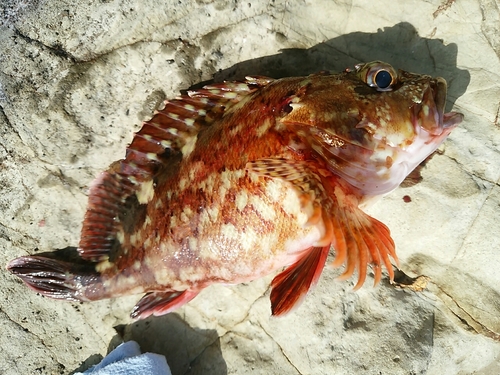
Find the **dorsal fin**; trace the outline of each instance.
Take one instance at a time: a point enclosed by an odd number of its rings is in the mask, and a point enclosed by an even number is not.
[[[244,82],[227,82],[206,86],[170,101],[166,101],[164,108],[156,112],[150,120],[143,123],[141,130],[137,132],[127,149],[125,158],[114,163],[93,182],[89,192],[89,201],[83,224],[78,251],[83,259],[96,262],[108,259],[113,250],[121,246],[117,233],[121,230],[126,231],[124,220],[128,221],[128,228],[133,228],[133,222],[140,219],[139,208],[153,196],[155,178],[160,171],[170,168],[175,168],[175,164],[182,158],[183,148],[188,142],[195,142],[198,132],[222,117],[225,111],[244,97],[269,83],[273,79],[262,77],[248,77]]]
[[[159,162],[168,165],[170,157],[177,152],[182,152],[182,148],[191,139],[197,135],[201,128],[208,126],[215,121],[221,118],[226,110],[246,96],[273,81],[273,79],[264,77],[247,77],[245,81],[239,82],[226,82],[204,86],[203,89],[188,91],[188,95],[183,95],[171,101],[166,101],[165,107],[161,110],[156,112],[152,119],[144,123],[142,128],[135,136],[132,142],[127,149],[127,155],[123,163],[125,164],[122,173],[132,176],[136,173],[141,173],[143,169],[149,174],[154,175],[156,171],[151,167]]]

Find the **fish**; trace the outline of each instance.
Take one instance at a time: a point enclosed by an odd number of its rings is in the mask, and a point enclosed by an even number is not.
[[[170,313],[193,299],[205,288],[213,284],[231,285],[248,282],[275,273],[270,292],[271,314],[277,316],[284,315],[298,306],[319,279],[330,252],[336,254],[331,266],[344,268],[339,280],[348,279],[357,274],[355,289],[362,287],[371,269],[375,286],[380,282],[384,266],[390,281],[394,279],[394,267],[400,267],[389,227],[362,211],[366,206],[398,187],[408,174],[437,149],[464,117],[458,112],[444,113],[448,85],[443,78],[397,70],[387,63],[375,61],[360,64],[339,73],[325,71],[307,76],[276,79],[252,75],[243,80],[210,84],[166,101],[133,137],[123,159],[116,161],[91,184],[79,245],[72,257],[50,252],[18,257],[7,265],[8,270],[40,295],[68,301],[92,301],[134,294],[144,294],[131,311],[131,318],[138,319]]]

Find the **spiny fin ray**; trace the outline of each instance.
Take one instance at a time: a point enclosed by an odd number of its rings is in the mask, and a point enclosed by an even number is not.
[[[356,269],[358,273],[358,280],[354,289],[360,288],[365,281],[368,264],[374,268],[374,282],[375,286],[381,279],[381,265],[385,266],[392,281],[394,277],[394,273],[390,258],[398,265],[398,261],[395,251],[395,244],[386,225],[368,215],[358,208],[359,202],[355,195],[350,194],[344,184],[337,183],[333,196],[336,201],[331,217],[334,222],[333,246],[336,252],[336,257],[331,266],[338,267],[345,263],[346,267],[339,280],[350,278]],[[340,180],[335,177],[336,183]]]

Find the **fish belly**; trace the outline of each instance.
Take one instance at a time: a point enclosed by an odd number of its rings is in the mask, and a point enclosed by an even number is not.
[[[225,186],[223,182],[212,188],[213,195],[205,195],[205,200],[198,203],[198,209],[187,205],[167,222],[162,231],[164,235],[160,236],[156,233],[155,237],[145,241],[149,246],[140,268],[140,274],[153,275],[147,290],[169,289],[176,290],[198,289],[213,283],[235,284],[256,279],[295,262],[305,251],[313,246],[323,236],[324,228],[322,219],[312,225],[308,223],[313,210],[302,202],[296,190],[287,181],[251,176],[240,171],[236,171],[221,177],[220,181],[227,179],[230,183]],[[172,201],[164,204],[173,206]]]

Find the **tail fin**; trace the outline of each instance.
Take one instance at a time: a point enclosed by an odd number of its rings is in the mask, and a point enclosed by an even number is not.
[[[67,253],[72,250],[65,249],[52,253],[43,253],[39,255],[22,257],[12,260],[7,266],[7,270],[13,274],[21,278],[29,288],[43,295],[51,298],[72,301],[86,301],[90,299],[84,293],[87,286],[92,285],[95,287],[99,284],[99,276],[96,272],[93,264],[89,262],[69,260],[68,255],[73,258],[72,254]],[[73,247],[72,251],[76,253]]]

